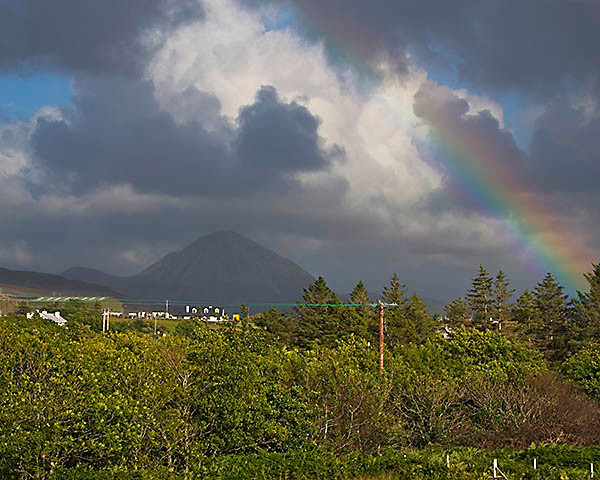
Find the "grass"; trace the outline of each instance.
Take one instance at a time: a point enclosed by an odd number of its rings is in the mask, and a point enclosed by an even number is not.
[[[156,322],[157,327],[162,329],[163,328],[167,330],[171,333],[174,333],[176,327],[180,324],[181,320],[177,320],[157,319]],[[137,318],[133,319],[125,318],[119,318],[111,317],[111,324],[124,324],[133,322],[137,320]],[[140,319],[150,328],[154,329],[154,319]]]

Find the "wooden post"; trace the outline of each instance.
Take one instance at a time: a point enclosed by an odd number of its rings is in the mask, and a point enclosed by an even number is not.
[[[497,463],[497,459],[494,459],[493,462],[493,477],[494,479],[498,478],[497,473],[497,468],[498,470]]]
[[[383,303],[379,300],[379,371],[383,373],[384,363],[384,318]]]

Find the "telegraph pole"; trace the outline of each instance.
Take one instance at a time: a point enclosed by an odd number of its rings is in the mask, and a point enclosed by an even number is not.
[[[384,363],[384,316],[383,303],[379,300],[379,371],[383,373]]]

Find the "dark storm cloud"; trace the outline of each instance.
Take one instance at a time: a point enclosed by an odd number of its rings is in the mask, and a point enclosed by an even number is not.
[[[435,65],[457,70],[459,77],[468,85],[476,84],[501,90],[510,89],[555,95],[557,87],[570,87],[569,80],[582,81],[590,78],[597,82],[600,71],[600,29],[597,22],[600,17],[600,2],[585,0],[535,2],[519,0],[488,1],[472,0],[378,0],[367,2],[360,0],[289,0],[290,5],[297,7],[299,25],[309,36],[323,38],[335,56],[346,50],[364,60],[368,58],[378,60],[383,49],[400,72],[406,71],[407,53],[415,55],[419,63],[429,69]],[[270,0],[248,0],[250,5],[265,3]]]
[[[49,0],[0,0],[0,69],[21,68],[27,70],[43,67],[58,67],[67,71],[106,72],[119,72],[135,75],[139,74],[152,54],[166,34],[182,24],[202,18],[203,14],[199,0]]]
[[[238,116],[239,130],[237,137],[236,149],[243,164],[263,169],[293,172],[301,170],[318,170],[327,167],[331,159],[323,155],[322,142],[318,135],[319,119],[314,116],[304,107],[294,102],[287,104],[282,104],[274,87],[264,87],[258,92],[255,104],[241,108]],[[336,149],[333,154],[342,152]]]
[[[600,109],[594,105],[589,105],[587,111],[584,106],[577,107],[565,101],[557,101],[550,104],[536,122],[531,144],[531,156],[530,177],[540,190],[569,196],[571,201],[580,202],[585,199],[599,201],[600,197],[598,186],[598,178],[600,178]]]
[[[254,103],[240,109],[237,124],[230,125],[220,114],[220,105],[215,96],[189,88],[174,100],[195,109],[187,112],[189,119],[180,124],[168,113],[161,110],[154,96],[153,85],[149,82],[119,78],[79,78],[73,109],[64,109],[64,120],[40,117],[31,138],[35,166],[42,169],[45,186],[60,191],[81,195],[102,186],[130,184],[137,190],[183,196],[195,193],[237,195],[260,191],[286,191],[300,186],[292,175],[299,172],[327,169],[344,155],[339,148],[325,149],[318,133],[319,120],[300,104],[282,102],[273,87],[261,87]],[[44,185],[32,185],[35,191],[43,190]]]

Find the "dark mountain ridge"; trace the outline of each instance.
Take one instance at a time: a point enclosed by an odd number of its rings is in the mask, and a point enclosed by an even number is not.
[[[168,254],[136,275],[127,277],[113,276],[97,270],[81,267],[74,267],[63,272],[63,276],[69,279],[100,283],[120,291],[130,298],[141,299],[155,299],[253,302],[293,302],[301,298],[303,289],[314,281],[313,277],[293,262],[235,232],[221,231],[202,237],[183,249]]]
[[[28,271],[20,271],[0,268],[0,284],[8,286],[23,287],[46,291],[50,291],[57,296],[103,296],[118,297],[122,295],[111,288],[91,282],[83,281],[76,279],[68,279],[62,276],[52,274]]]

